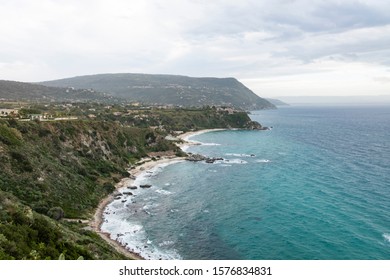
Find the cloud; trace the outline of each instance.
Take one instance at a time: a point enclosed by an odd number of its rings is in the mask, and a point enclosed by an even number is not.
[[[297,81],[314,80],[320,84],[322,79],[327,84],[341,85],[342,81],[337,78],[342,69],[349,69],[344,77],[361,79],[364,69],[368,69],[365,89],[373,84],[382,86],[379,90],[385,92],[390,84],[375,82],[375,77],[386,77],[390,60],[390,19],[386,13],[390,8],[390,2],[377,0],[363,1],[288,0],[268,1],[245,0],[241,1],[225,0],[208,1],[204,0],[137,0],[133,1],[117,0],[78,1],[50,0],[35,1],[19,0],[1,0],[0,5],[0,58],[1,78],[28,81],[45,80],[86,74],[114,72],[166,73],[199,76],[236,77],[243,81],[248,81],[255,91],[265,95],[288,88],[292,77]],[[304,82],[298,90],[310,93],[310,89],[304,90]],[[265,82],[268,87],[262,87],[260,82]]]
[[[376,77],[372,78],[374,79],[374,81],[381,83],[390,83],[390,76],[386,76],[388,77]]]

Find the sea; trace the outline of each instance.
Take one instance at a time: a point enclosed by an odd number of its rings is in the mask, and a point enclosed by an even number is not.
[[[157,167],[144,173],[136,179],[135,185],[152,184],[152,188],[132,190],[133,195],[124,195],[122,200],[116,200],[106,208],[102,229],[129,249],[148,259],[233,260],[390,260],[390,106],[290,106],[272,110],[250,112],[250,118],[272,129],[261,131],[231,130],[215,131],[194,136],[189,139],[202,144],[186,148],[188,152],[197,153],[211,157],[224,158],[213,163],[178,161]]]

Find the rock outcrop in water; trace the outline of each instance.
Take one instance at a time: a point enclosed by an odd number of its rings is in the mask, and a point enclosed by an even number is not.
[[[270,128],[269,127],[265,127],[263,126],[259,123],[255,121],[248,121],[246,125],[245,124],[245,129],[250,130],[270,130]]]
[[[199,154],[189,154],[189,156],[185,159],[188,161],[196,162],[199,161],[203,161],[207,159],[208,158],[204,156]]]
[[[185,159],[188,161],[196,162],[201,161],[205,161],[207,163],[214,163],[214,162],[219,160],[223,160],[223,158],[207,157],[204,156],[199,154],[189,154],[189,156]]]

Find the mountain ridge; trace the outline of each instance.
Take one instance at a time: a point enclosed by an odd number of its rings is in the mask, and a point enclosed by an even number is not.
[[[276,107],[271,103],[257,95],[236,79],[231,77],[227,78],[201,77],[198,78],[178,75],[156,74],[110,73],[112,74],[100,74],[80,76],[56,80],[39,82],[40,85],[81,89],[91,89],[111,95],[114,97],[126,99],[129,101],[138,102],[155,105],[170,105],[187,107],[216,106],[227,106],[245,110],[272,109]]]
[[[84,89],[76,89],[56,87],[47,86],[39,84],[15,81],[5,80],[0,80],[0,99],[23,101],[57,101],[55,102],[77,101],[81,102],[92,101],[104,102],[111,101],[112,103],[112,97],[108,95],[96,92],[92,90]]]

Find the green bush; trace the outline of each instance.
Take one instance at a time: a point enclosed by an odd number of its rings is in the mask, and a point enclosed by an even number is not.
[[[0,124],[0,141],[7,145],[16,146],[22,145],[21,144],[21,136],[18,130],[14,128],[11,128],[3,124]]]
[[[33,170],[33,168],[29,160],[26,156],[26,155],[16,151],[11,151],[10,154],[11,156],[14,160],[14,166],[15,166],[22,172],[32,172]]]
[[[55,207],[51,208],[47,213],[47,217],[48,216],[53,219],[58,220],[62,219],[65,215],[64,210],[60,207]]]

